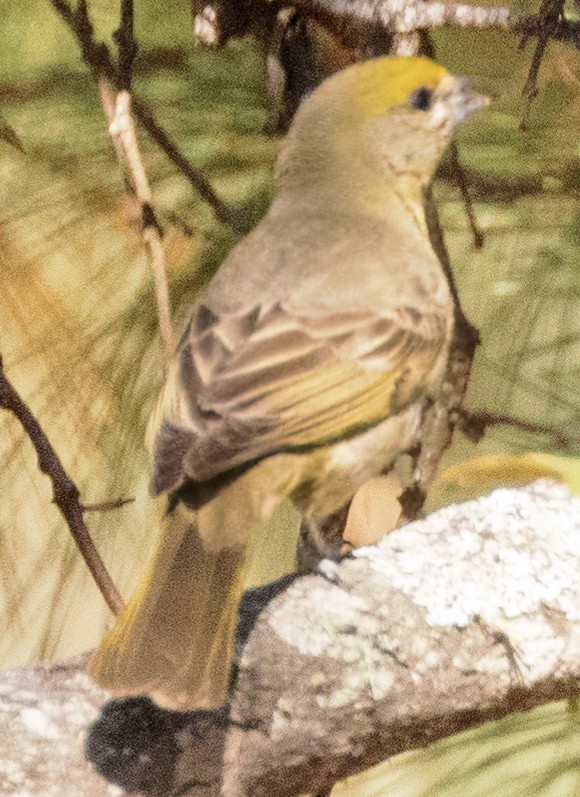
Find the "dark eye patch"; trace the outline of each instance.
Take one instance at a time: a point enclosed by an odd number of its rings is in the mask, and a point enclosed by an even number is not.
[[[433,96],[433,90],[426,87],[420,87],[412,92],[410,95],[410,106],[416,110],[425,111],[429,110],[432,104]]]

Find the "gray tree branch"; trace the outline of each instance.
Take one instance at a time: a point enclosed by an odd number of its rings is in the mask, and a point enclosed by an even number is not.
[[[376,29],[382,29],[394,34],[405,34],[420,30],[431,30],[445,26],[505,29],[518,35],[543,38],[546,34],[544,14],[525,15],[506,7],[491,8],[473,3],[459,3],[452,0],[240,0],[193,0],[194,22],[194,34],[199,40],[209,44],[223,45],[232,37],[263,29],[265,19],[283,9],[290,7],[307,16],[317,20],[335,34],[347,46],[364,46],[369,34]],[[547,31],[547,37],[580,49],[580,22],[562,17]]]
[[[498,490],[486,497],[444,509],[395,531],[375,546],[360,549],[339,564],[324,561],[319,572],[293,580],[259,616],[238,661],[239,673],[228,720],[223,712],[162,716],[164,727],[174,733],[175,759],[159,794],[215,797],[222,781],[224,797],[253,797],[327,793],[336,781],[405,750],[423,747],[467,728],[551,701],[576,696],[580,688],[580,498],[571,498],[564,487],[540,481],[527,488]],[[0,732],[9,743],[0,766],[3,796],[88,797],[112,794],[82,759],[82,736],[106,694],[96,689],[75,662],[67,666],[26,668],[1,677]],[[268,590],[250,593],[243,606],[241,622],[247,632]],[[161,748],[159,740],[140,751],[141,759],[159,772],[155,757]],[[124,755],[136,743],[138,724],[119,744]]]

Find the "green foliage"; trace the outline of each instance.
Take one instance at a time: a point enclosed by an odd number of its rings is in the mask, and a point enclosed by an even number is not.
[[[579,784],[577,773],[578,763],[577,741],[580,730],[578,715],[567,710],[565,704],[558,703],[527,713],[513,715],[499,722],[489,723],[481,728],[456,735],[427,749],[402,755],[345,781],[333,791],[333,797],[428,797],[503,797],[539,795],[543,797],[571,797],[578,794]]]

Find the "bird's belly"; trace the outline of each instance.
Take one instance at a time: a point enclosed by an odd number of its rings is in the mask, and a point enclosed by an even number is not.
[[[325,517],[337,511],[349,501],[360,486],[389,468],[399,456],[410,448],[416,438],[421,416],[421,404],[415,404],[396,416],[388,418],[378,425],[353,438],[339,442],[329,447],[327,460],[314,484],[308,498],[306,514],[312,517]]]

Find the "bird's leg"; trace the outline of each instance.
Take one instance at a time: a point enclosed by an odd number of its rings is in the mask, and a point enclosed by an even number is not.
[[[301,525],[296,554],[298,570],[303,572],[314,570],[322,559],[327,558],[338,560],[348,553],[351,547],[343,538],[343,534],[349,512],[351,500],[337,511],[323,518],[304,518]]]

